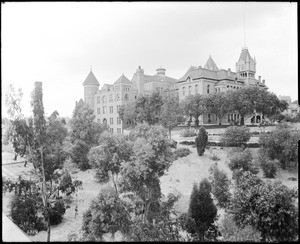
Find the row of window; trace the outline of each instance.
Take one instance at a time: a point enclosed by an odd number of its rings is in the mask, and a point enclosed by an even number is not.
[[[240,89],[242,87],[234,86],[229,86],[228,84],[227,89]]]
[[[228,114],[228,122],[234,121],[238,121],[240,119],[240,115],[238,114]]]
[[[102,103],[107,103],[107,100],[110,100],[108,101],[111,102],[115,101],[113,99],[113,94],[109,94],[108,99],[107,98],[107,95],[103,95],[102,98]],[[129,100],[129,94],[126,93],[124,96],[124,100],[127,101]],[[116,101],[119,101],[120,99],[120,95],[118,92],[116,95]],[[101,102],[100,96],[98,96],[97,99],[97,104],[100,104]]]
[[[192,93],[192,88],[191,84],[188,88],[188,95],[191,95]],[[186,95],[186,87],[183,87],[182,90],[183,97],[184,96]],[[196,83],[195,88],[195,94],[198,94],[198,86]],[[207,94],[211,93],[210,92],[210,85],[207,85]]]
[[[109,124],[112,125],[113,125],[114,121],[114,119],[113,118],[109,118]],[[117,119],[117,125],[120,125],[121,123],[121,119],[119,116]],[[103,120],[103,124],[107,124],[107,120],[105,117]],[[100,119],[99,119],[97,119],[97,123],[99,123],[100,125],[101,121]]]
[[[107,114],[107,108],[105,105],[103,108],[103,113],[102,111],[103,114]],[[109,106],[109,113],[112,114],[113,112],[113,106]],[[97,114],[100,115],[101,114],[101,109],[99,106],[97,109]],[[117,105],[117,111],[118,113],[120,109],[120,105]]]
[[[117,128],[117,134],[121,134],[122,132],[121,133],[121,128]],[[114,132],[113,128],[109,128],[109,130],[111,133],[115,133]]]

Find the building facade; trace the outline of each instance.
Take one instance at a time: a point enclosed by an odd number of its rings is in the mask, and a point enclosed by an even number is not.
[[[100,84],[91,70],[83,84],[84,88],[84,102],[90,106],[93,110],[96,117],[96,122],[109,125],[110,131],[115,134],[119,134],[123,133],[123,129],[127,128],[131,124],[124,124],[118,113],[121,106],[133,101],[140,95],[148,95],[157,88],[161,92],[168,89],[176,90],[177,84],[177,80],[165,75],[166,69],[159,67],[155,75],[148,75],[144,74],[144,70],[139,66],[132,78],[131,81],[123,74],[112,84],[104,84],[100,90],[99,88]]]
[[[183,100],[189,95],[199,94],[204,95],[215,93],[224,92],[234,89],[238,89],[249,85],[262,87],[266,89],[265,80],[261,80],[261,76],[258,76],[258,79],[255,78],[256,70],[256,60],[252,58],[247,48],[243,48],[237,63],[236,64],[236,72],[233,72],[229,69],[219,69],[216,64],[210,56],[207,61],[204,67],[197,67],[191,66],[185,74],[178,81],[179,100]],[[220,121],[214,114],[206,114],[199,117],[199,124],[218,124]],[[220,122],[223,124],[227,124],[240,119],[239,114],[229,114]],[[259,115],[253,115],[253,117],[245,120],[245,124],[252,124],[259,123],[261,119]]]

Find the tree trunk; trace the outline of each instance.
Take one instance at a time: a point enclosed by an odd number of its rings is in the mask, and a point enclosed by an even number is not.
[[[244,125],[244,116],[241,116],[241,118],[240,122],[241,120],[240,125]]]
[[[169,136],[171,140],[171,128],[169,128]]]
[[[50,207],[49,205],[47,212],[48,210],[48,217],[47,232],[47,242],[50,242],[50,230],[51,232],[50,225]]]
[[[199,116],[195,118],[195,128],[198,128],[199,126],[199,119],[198,118]]]

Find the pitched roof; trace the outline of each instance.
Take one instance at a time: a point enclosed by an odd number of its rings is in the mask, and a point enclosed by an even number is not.
[[[122,76],[117,79],[114,83],[114,85],[119,84],[132,84],[132,83],[126,76],[125,77],[123,73]]]
[[[87,77],[83,83],[84,86],[89,85],[94,85],[98,86],[100,85],[92,71],[91,70]]]
[[[210,56],[205,65],[204,68],[205,69],[216,71],[217,71],[219,70],[217,66],[211,57],[212,56]]]

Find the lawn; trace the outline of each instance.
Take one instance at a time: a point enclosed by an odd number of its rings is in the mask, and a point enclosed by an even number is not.
[[[229,148],[212,147],[210,150],[206,150],[203,156],[198,156],[195,148],[191,146],[185,146],[178,144],[178,148],[183,147],[187,147],[193,152],[189,155],[179,159],[174,162],[164,176],[161,177],[161,189],[163,194],[166,195],[171,192],[177,192],[181,196],[175,206],[176,210],[181,213],[188,211],[189,200],[192,189],[194,183],[198,183],[204,178],[209,176],[209,167],[216,162],[210,159],[211,153],[216,154],[220,159],[217,163],[219,167],[225,171],[230,178],[231,176],[231,172],[227,165]],[[74,196],[71,208],[67,209],[62,223],[56,226],[52,226],[51,231],[51,241],[67,241],[68,233],[78,233],[81,227],[82,221],[82,214],[87,210],[92,199],[96,197],[99,191],[106,185],[95,183],[92,170],[88,170],[84,172],[74,170],[71,173],[73,178],[83,181],[83,189],[78,191],[77,196]],[[297,170],[290,171],[279,169],[275,179],[271,181],[280,180],[289,187],[294,187],[298,188],[298,173]],[[47,231],[41,231],[37,235],[29,237],[33,241],[46,241]],[[7,205],[12,194],[5,194],[3,197],[3,212],[9,214]],[[172,138],[178,141],[186,140],[187,139],[179,136],[179,131],[174,131],[172,134]],[[78,215],[75,219],[75,210],[76,202],[78,205]],[[258,149],[250,148],[254,155],[256,155]],[[291,181],[287,179],[290,177],[295,177],[297,181]],[[8,161],[11,154],[5,153],[5,157]],[[218,212],[222,216],[223,212],[222,210]],[[105,240],[109,240],[109,236],[107,236]],[[194,140],[194,138],[190,138],[190,140]]]

